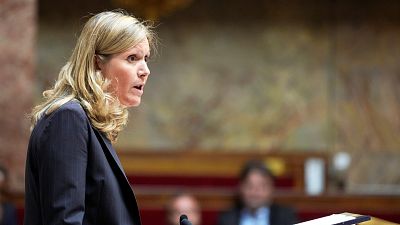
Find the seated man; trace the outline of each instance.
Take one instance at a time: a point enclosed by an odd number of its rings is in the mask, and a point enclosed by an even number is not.
[[[8,182],[8,172],[4,167],[0,166],[0,225],[17,225],[18,223],[17,212],[15,207],[12,203],[4,201],[4,196],[6,195]]]
[[[239,187],[239,193],[237,205],[233,208],[221,214],[218,219],[217,225],[291,225],[297,223],[296,215],[292,209],[272,203],[272,198],[274,186],[274,178],[272,174],[262,161],[249,161],[242,170],[239,178],[240,182]]]
[[[201,211],[199,203],[195,197],[188,193],[180,193],[173,196],[169,201],[166,207],[166,225],[179,225],[179,219],[182,214],[187,215],[190,222],[194,225],[201,225]]]

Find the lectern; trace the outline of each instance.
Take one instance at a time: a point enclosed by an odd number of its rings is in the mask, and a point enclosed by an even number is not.
[[[370,220],[371,218],[370,216],[354,214],[345,212],[347,213],[334,214],[327,216],[296,224],[294,225],[350,225],[357,224]]]

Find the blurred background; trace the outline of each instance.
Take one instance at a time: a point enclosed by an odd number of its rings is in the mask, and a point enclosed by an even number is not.
[[[80,0],[63,1],[41,0],[0,0],[0,106],[2,115],[0,119],[0,163],[8,169],[9,175],[6,196],[18,206],[19,214],[23,214],[24,168],[29,131],[28,114],[33,106],[41,101],[41,93],[52,85],[72,51],[81,27],[91,13],[118,8],[122,8],[142,19],[155,21],[159,42],[158,51],[150,61],[151,76],[140,107],[131,110],[130,121],[115,146],[136,191],[142,211],[144,225],[153,223],[150,215],[163,215],[163,205],[170,194],[179,189],[191,190],[200,200],[204,210],[205,224],[211,224],[217,213],[229,205],[235,190],[236,174],[242,162],[255,157],[264,160],[278,177],[277,200],[295,207],[303,220],[335,212],[350,211],[357,213],[366,213],[400,223],[400,62],[400,1],[394,0],[346,0],[146,0]]]

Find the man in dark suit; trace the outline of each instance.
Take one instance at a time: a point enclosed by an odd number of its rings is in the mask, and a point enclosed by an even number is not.
[[[296,214],[291,208],[279,205],[272,202],[272,198],[274,178],[270,171],[262,161],[249,161],[244,167],[240,174],[239,196],[236,206],[220,215],[218,219],[217,225],[291,225],[297,222]]]
[[[17,211],[14,204],[5,200],[4,198],[6,194],[8,191],[8,179],[9,181],[8,171],[2,166],[0,166],[0,225],[16,225],[18,224],[18,220]]]

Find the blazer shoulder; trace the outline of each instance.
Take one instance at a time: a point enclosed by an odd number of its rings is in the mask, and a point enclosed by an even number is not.
[[[278,204],[273,203],[270,207],[271,211],[285,212],[288,213],[294,213],[295,211],[292,207],[284,205]]]
[[[226,210],[222,212],[218,215],[217,221],[217,225],[234,225],[238,223],[239,216],[240,212],[240,210],[236,208],[233,208]]]
[[[38,122],[32,132],[34,136],[43,134],[43,131],[45,134],[49,130],[59,129],[61,125],[65,125],[63,129],[73,127],[82,129],[87,130],[90,122],[82,106],[76,101],[72,100],[64,104],[57,109],[51,113],[42,117]]]
[[[62,105],[57,109],[49,114],[44,116],[38,123],[43,122],[48,125],[43,125],[47,127],[51,121],[68,119],[73,119],[78,121],[81,123],[85,123],[89,122],[89,120],[85,111],[78,101],[76,101],[72,100]]]
[[[70,113],[75,114],[82,118],[87,118],[87,117],[86,113],[83,108],[79,103],[80,102],[72,100],[68,102],[59,107],[59,108],[49,115],[55,114],[53,115],[65,113]]]
[[[270,207],[270,212],[272,217],[271,220],[271,224],[293,224],[298,222],[297,214],[294,208],[284,205],[276,204],[272,204]]]

